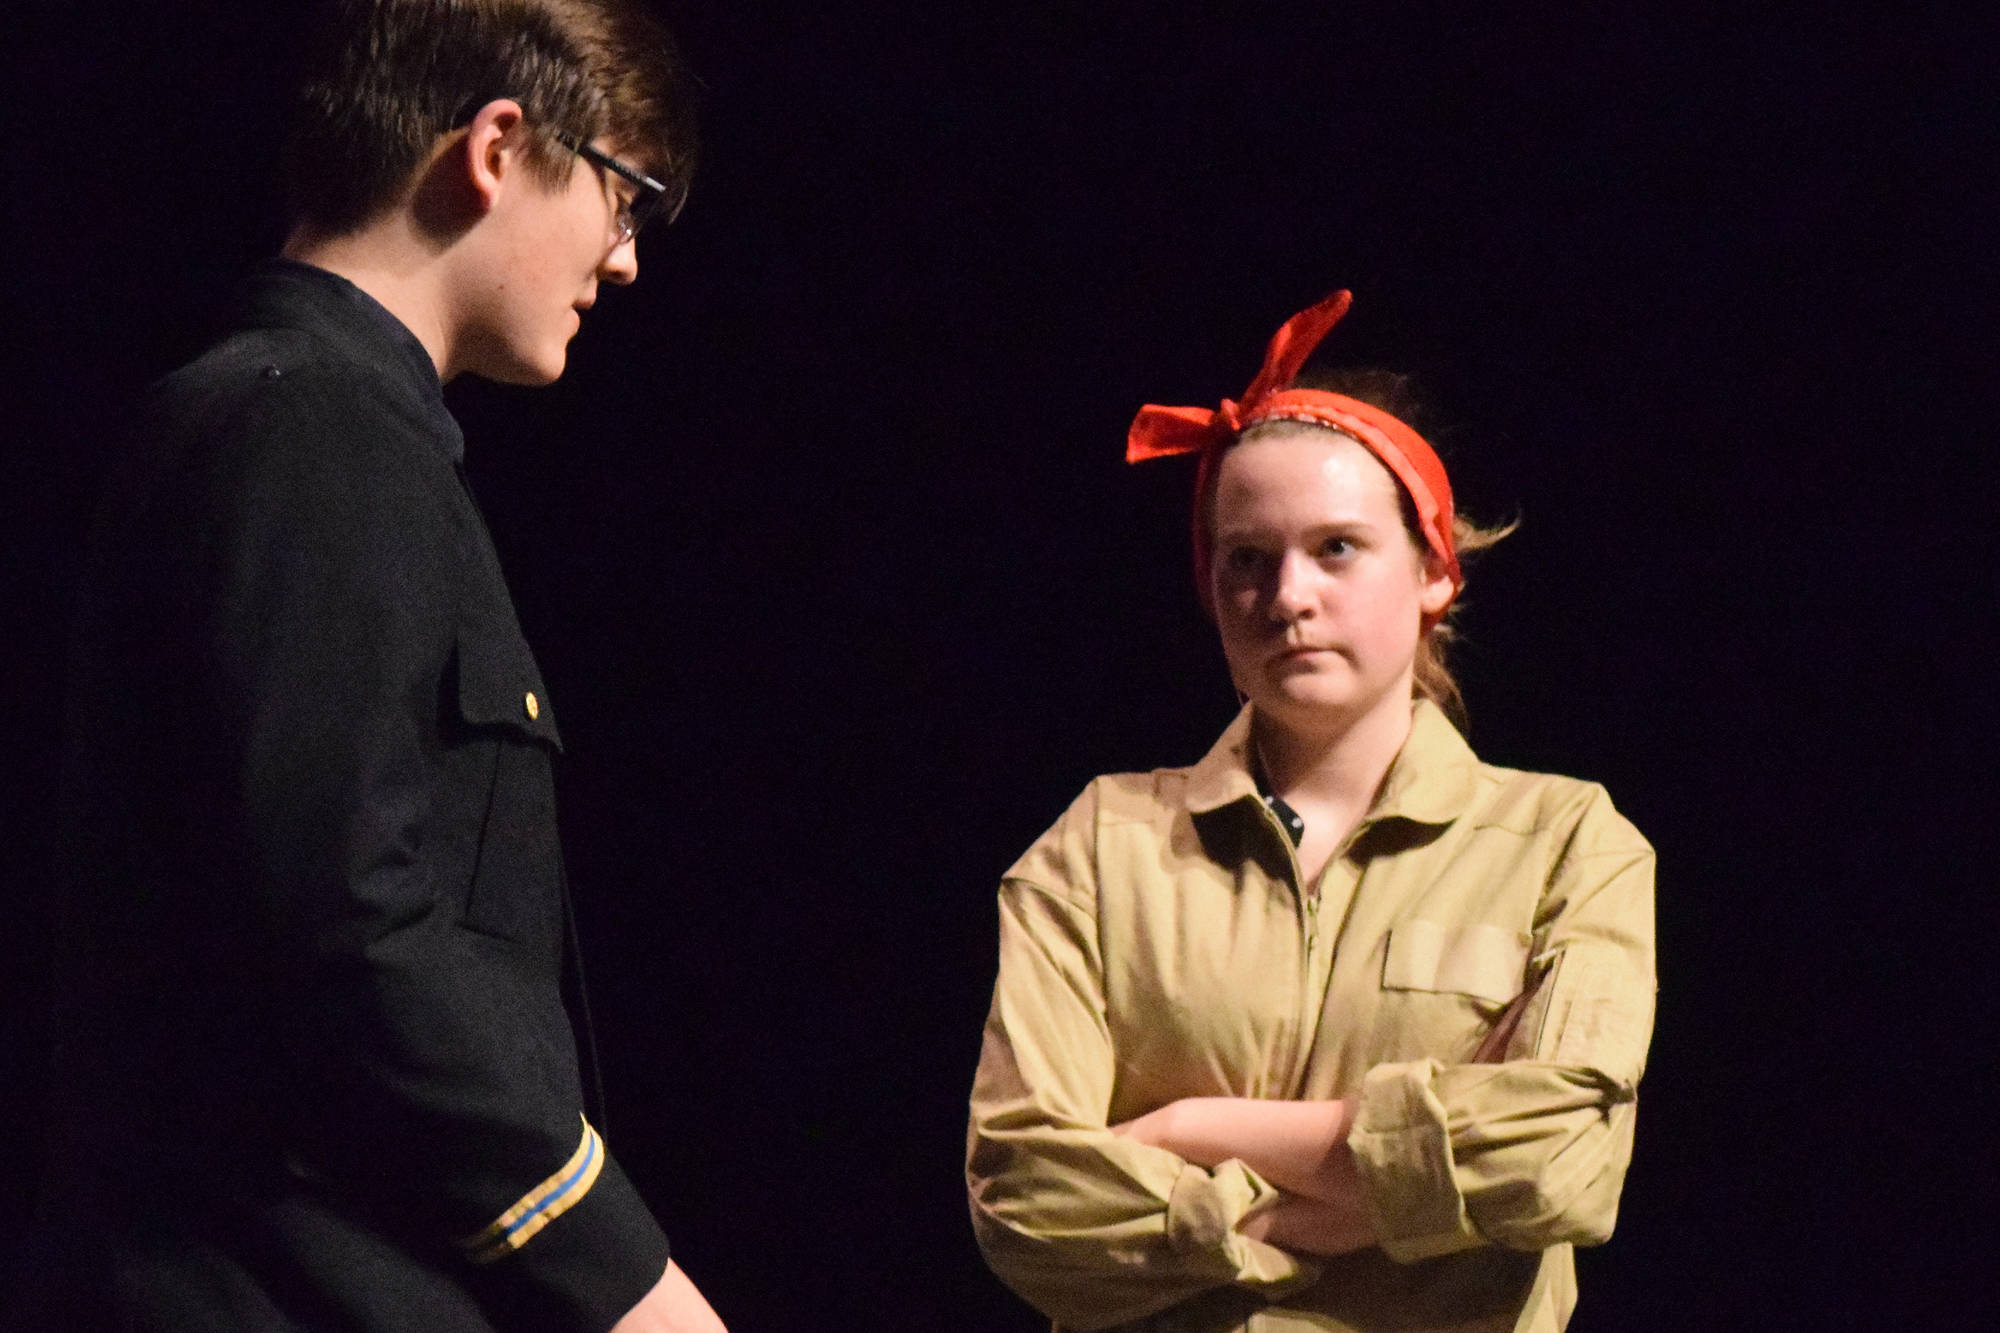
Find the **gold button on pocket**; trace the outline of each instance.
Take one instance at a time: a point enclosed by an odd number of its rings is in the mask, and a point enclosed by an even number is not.
[[[524,702],[526,714],[530,720],[538,719],[541,710],[539,702],[534,692],[530,691],[526,693]]]

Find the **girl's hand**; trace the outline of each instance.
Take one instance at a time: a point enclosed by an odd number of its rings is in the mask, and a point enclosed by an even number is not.
[[[1174,1109],[1179,1103],[1170,1103],[1134,1119],[1110,1127],[1112,1134],[1154,1147],[1164,1147],[1172,1137],[1172,1123]]]
[[[1285,1193],[1271,1204],[1246,1217],[1238,1226],[1241,1233],[1294,1253],[1331,1257],[1358,1251],[1377,1244],[1380,1238],[1357,1193],[1338,1203]]]
[[[1509,1046],[1527,1008],[1534,999],[1547,974],[1545,973],[1518,995],[1503,1011],[1467,1061],[1474,1064],[1500,1063],[1506,1060]]]

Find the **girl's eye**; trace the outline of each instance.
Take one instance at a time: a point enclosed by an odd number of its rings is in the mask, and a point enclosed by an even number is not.
[[[1321,555],[1323,559],[1341,559],[1353,554],[1356,548],[1349,539],[1342,537],[1332,537],[1322,544]]]
[[[1267,562],[1263,552],[1253,547],[1234,547],[1227,550],[1224,555],[1224,568],[1233,574],[1249,576],[1259,573],[1265,566]]]

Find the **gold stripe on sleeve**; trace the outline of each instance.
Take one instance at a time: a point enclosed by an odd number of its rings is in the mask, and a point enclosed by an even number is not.
[[[491,1263],[521,1248],[543,1228],[581,1200],[594,1185],[602,1169],[605,1153],[601,1137],[585,1120],[580,1144],[570,1159],[553,1174],[532,1189],[484,1230],[459,1242],[473,1263]]]

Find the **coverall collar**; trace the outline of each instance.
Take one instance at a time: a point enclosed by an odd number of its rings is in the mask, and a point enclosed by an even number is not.
[[[1427,699],[1414,703],[1411,733],[1392,764],[1363,824],[1397,818],[1424,825],[1448,825],[1466,810],[1474,794],[1478,761],[1466,741],[1443,713]],[[1185,799],[1190,812],[1205,813],[1239,801],[1260,799],[1250,756],[1252,706],[1246,704],[1205,757],[1191,769]]]

